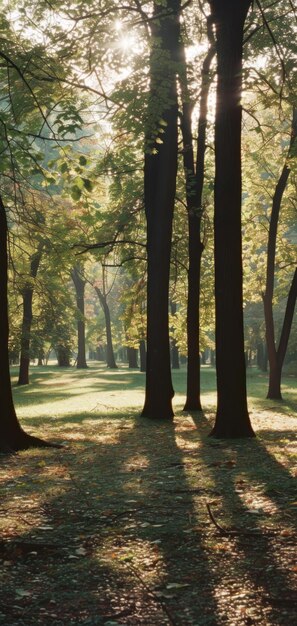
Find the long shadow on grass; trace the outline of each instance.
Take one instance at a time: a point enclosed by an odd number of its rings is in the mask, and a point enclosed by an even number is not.
[[[64,487],[59,479],[58,494],[53,495],[53,485],[47,490],[44,483],[43,510],[45,514],[43,522],[17,538],[22,545],[30,544],[32,553],[12,555],[7,577],[8,587],[3,608],[6,626],[12,626],[17,616],[22,614],[22,624],[28,626],[38,622],[51,626],[61,616],[61,624],[104,624],[108,619],[135,626],[198,625],[219,626],[220,622],[213,590],[219,578],[211,570],[208,552],[204,550],[199,532],[193,531],[192,526],[200,521],[185,471],[186,463],[191,463],[193,450],[182,450],[176,445],[175,425],[154,423],[139,419],[109,422],[99,441],[85,441],[63,452],[50,451],[45,458],[36,451],[36,464],[42,458],[49,466],[53,458],[62,476],[65,469]],[[24,476],[32,467],[32,459],[21,454]],[[10,592],[12,581],[20,593],[17,603]]]
[[[292,576],[288,570],[286,554],[293,567],[293,516],[285,517],[289,510],[289,505],[296,497],[296,482],[284,466],[268,451],[264,441],[259,439],[222,441],[207,439],[202,434],[208,422],[202,415],[191,414],[197,428],[197,432],[202,444],[200,455],[212,476],[215,485],[221,499],[218,504],[221,525],[240,529],[229,535],[229,547],[227,534],[225,539],[229,553],[229,570],[222,573],[221,588],[235,584],[234,595],[236,591],[236,581],[241,581],[242,586],[250,596],[250,617],[253,618],[253,602],[257,606],[260,594],[263,613],[262,618],[264,622],[269,616],[273,624],[284,624],[295,623],[296,611]],[[276,441],[277,437],[290,439],[294,434],[285,430],[283,433],[270,433],[267,439]],[[275,533],[271,532],[271,522],[273,518]],[[284,519],[289,529],[283,529]],[[220,536],[214,525],[214,531]]]

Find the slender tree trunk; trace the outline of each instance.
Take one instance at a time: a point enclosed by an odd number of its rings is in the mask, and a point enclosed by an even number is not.
[[[242,51],[244,22],[252,0],[224,0],[210,0],[211,12],[216,29],[217,53],[217,97],[215,131],[215,216],[214,220],[215,236],[215,288],[216,310],[216,362],[218,402],[215,425],[211,434],[217,437],[233,438],[238,437],[249,437],[254,435],[250,422],[247,405],[243,321],[242,271],[241,216],[241,125],[242,112],[240,103],[242,86]]]
[[[282,400],[281,387],[281,383],[282,369],[289,339],[293,319],[297,296],[297,268],[295,270],[288,297],[287,304],[278,349],[275,351],[275,343],[271,349],[273,357],[272,361],[269,361],[269,385],[267,397],[268,399]],[[269,345],[270,335],[271,334],[268,329],[267,338],[267,346]]]
[[[179,350],[177,344],[176,346],[176,341],[177,340],[173,339],[171,341],[171,365],[172,369],[180,369],[179,354]]]
[[[263,371],[266,372],[268,371],[268,356],[267,347],[266,343],[265,343],[263,351]]]
[[[21,427],[17,418],[13,401],[10,378],[8,342],[9,336],[7,284],[8,280],[7,275],[8,267],[7,244],[7,220],[4,206],[0,196],[0,303],[0,369],[1,373],[0,388],[0,451],[11,452],[26,449],[30,447],[52,447],[52,444],[48,443],[26,433]]]
[[[296,272],[293,279],[286,310],[281,337],[278,349],[276,348],[273,306],[276,247],[278,226],[282,200],[287,184],[290,173],[290,168],[286,159],[274,193],[269,227],[267,253],[266,280],[265,292],[263,296],[267,351],[269,364],[269,385],[267,397],[268,399],[282,400],[281,387],[281,382],[282,368],[291,328],[296,298],[294,300]],[[296,139],[297,129],[297,111],[293,109],[292,131],[290,144],[288,152],[288,158],[293,148]]]
[[[142,339],[139,344],[140,358],[140,370],[141,372],[145,372],[146,370],[146,344],[144,339]]]
[[[278,361],[280,369],[282,370],[283,365],[286,354],[289,339],[293,320],[297,296],[297,269],[296,267],[293,277],[291,285],[288,296],[285,314],[282,329],[279,343],[277,353]]]
[[[69,348],[64,346],[62,344],[58,344],[55,349],[57,357],[59,367],[70,367],[70,352]]]
[[[110,312],[106,296],[99,288],[94,286],[96,292],[102,308],[104,315],[105,320],[106,336],[106,362],[108,367],[112,369],[117,369],[114,353],[112,337],[111,324],[111,319]]]
[[[147,256],[148,260],[147,301],[147,360],[145,400],[142,416],[154,419],[169,419],[173,418],[172,399],[174,393],[171,379],[168,308],[169,302],[169,282],[173,212],[175,199],[177,167],[177,121],[178,111],[177,102],[176,63],[179,40],[179,20],[180,0],[166,0],[162,3],[155,1],[153,17],[151,24],[150,92],[147,116],[145,165],[144,178],[145,208],[147,224]]]
[[[101,361],[105,361],[105,351],[103,347],[102,346],[98,346],[96,350],[96,360]]]
[[[84,302],[85,284],[85,280],[82,278],[78,267],[74,267],[71,273],[71,275],[75,288],[77,305],[79,316],[77,323],[78,341],[77,369],[83,369],[87,368],[86,356],[85,337],[85,309]]]
[[[33,317],[32,309],[32,305],[34,289],[32,282],[29,282],[22,291],[23,305],[23,314],[21,334],[21,351],[19,372],[18,385],[25,385],[29,384],[30,347],[31,337],[31,329]],[[30,278],[35,279],[37,275],[42,255],[43,244],[39,244],[37,252],[31,256],[30,263]]]
[[[171,337],[171,365],[172,369],[180,369],[179,356],[179,350],[176,341],[175,337]],[[170,301],[170,311],[172,316],[174,317],[176,313],[177,309],[177,307],[176,303],[171,300]],[[171,328],[171,332],[173,332],[173,328]]]
[[[212,367],[215,367],[216,363],[216,355],[215,350],[211,349],[210,352],[210,363]]]
[[[257,367],[262,371],[266,371],[265,368],[265,354],[266,348],[262,341],[259,341],[257,344]]]
[[[138,368],[138,350],[134,348],[128,347],[127,349],[128,359],[129,369],[134,369]]]
[[[209,75],[211,63],[215,54],[215,46],[213,42],[203,62],[201,77],[201,88],[198,127],[198,139],[196,163],[194,157],[191,114],[192,116],[192,105],[190,101],[184,45],[180,46],[181,67],[180,78],[182,97],[182,116],[181,125],[183,141],[183,157],[186,185],[186,195],[188,218],[189,241],[188,245],[189,255],[188,280],[187,323],[187,394],[184,410],[202,410],[200,395],[200,295],[201,271],[201,259],[204,247],[201,237],[201,223],[203,211],[202,200],[204,181],[204,170],[206,146],[206,134],[208,106],[207,106],[210,83]],[[211,32],[211,22],[209,18],[208,25],[209,41],[213,39]]]

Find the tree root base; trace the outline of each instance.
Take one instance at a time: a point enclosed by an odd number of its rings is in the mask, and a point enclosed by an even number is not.
[[[8,437],[4,437],[0,444],[0,453],[11,454],[32,448],[54,448],[59,449],[63,448],[63,445],[59,444],[52,443],[28,434],[21,430],[16,436]]]

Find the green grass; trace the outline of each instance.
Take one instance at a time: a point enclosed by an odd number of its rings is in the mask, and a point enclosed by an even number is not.
[[[29,386],[16,387],[17,373],[17,368],[12,368],[13,391],[18,414],[22,417],[35,421],[39,419],[43,420],[51,416],[59,418],[68,415],[85,417],[89,414],[105,413],[106,411],[119,412],[136,415],[141,410],[144,398],[145,374],[135,370],[129,370],[126,366],[122,366],[117,370],[108,370],[103,364],[90,364],[89,370],[78,370],[74,368],[60,368],[53,366],[31,368]],[[283,402],[279,403],[266,399],[268,384],[267,374],[260,373],[257,369],[249,369],[247,378],[248,384],[249,405],[251,410],[281,410],[283,414],[291,415],[296,412],[297,398],[297,380],[293,377],[284,377],[282,386],[283,392]],[[215,370],[207,366],[202,368],[201,381],[203,407],[208,411],[214,412],[216,403],[216,389]],[[173,402],[175,410],[179,412],[182,408],[185,400],[186,378],[186,369],[172,371],[175,396]]]

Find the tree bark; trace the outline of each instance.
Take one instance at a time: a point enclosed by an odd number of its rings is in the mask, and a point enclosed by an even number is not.
[[[0,196],[0,296],[0,369],[1,373],[0,388],[0,452],[13,452],[26,449],[30,447],[60,447],[60,446],[49,443],[28,434],[22,429],[16,415],[13,401],[10,378],[8,341],[9,337],[8,312],[8,297],[7,293],[8,279],[7,275],[8,267],[7,242],[7,232],[8,234],[6,212]]]
[[[212,60],[215,54],[215,47],[213,42],[204,60],[201,75],[201,91],[199,105],[198,136],[197,155],[195,165],[191,119],[192,107],[188,90],[188,84],[184,44],[180,45],[180,57],[181,65],[180,80],[182,96],[182,113],[181,126],[183,141],[183,160],[186,183],[186,197],[188,217],[188,227],[189,241],[188,246],[189,256],[188,279],[187,322],[187,394],[184,410],[202,410],[200,394],[200,299],[201,259],[204,248],[203,241],[201,237],[201,222],[203,213],[202,200],[204,181],[204,172],[206,145],[206,135],[208,104],[208,98],[210,83],[209,73]],[[208,27],[209,41],[213,39],[211,32],[211,20],[208,18]]]
[[[180,369],[179,356],[179,350],[176,341],[175,337],[171,337],[171,365],[172,369]],[[170,306],[171,316],[175,316],[177,310],[177,306],[176,303],[171,300],[170,301]],[[171,328],[171,332],[173,332],[173,328]]]
[[[86,369],[87,367],[86,357],[85,336],[85,310],[84,303],[85,281],[82,277],[79,271],[79,267],[74,267],[71,272],[71,276],[75,287],[77,305],[79,316],[77,323],[78,343],[77,365],[75,366],[79,369]]]
[[[62,345],[63,344],[58,344],[55,348],[56,353],[59,367],[70,367],[70,352],[69,348]]]
[[[278,361],[281,371],[282,369],[287,349],[292,324],[293,320],[297,296],[297,269],[296,267],[294,274],[288,296],[285,314],[282,329],[279,343],[277,353]]]
[[[31,329],[33,317],[32,309],[32,305],[34,289],[33,283],[29,282],[22,290],[23,306],[23,314],[21,334],[21,349],[18,385],[20,386],[29,384],[30,347],[31,337]],[[30,278],[35,279],[37,275],[42,255],[43,243],[39,244],[37,252],[32,255],[30,259]]]
[[[96,292],[100,302],[104,315],[105,320],[106,336],[106,362],[107,366],[111,369],[117,369],[114,353],[112,337],[111,324],[111,319],[110,312],[106,296],[99,288],[94,286]]]
[[[290,174],[290,168],[286,159],[279,179],[276,186],[273,198],[269,227],[267,253],[266,278],[265,292],[263,296],[264,313],[266,333],[266,341],[269,366],[269,385],[267,397],[268,399],[282,400],[281,387],[281,381],[282,369],[290,333],[295,305],[296,294],[296,270],[294,275],[287,303],[287,307],[284,319],[280,342],[278,348],[276,347],[273,305],[276,247],[278,226],[282,200]],[[297,133],[297,111],[293,108],[293,114],[291,138],[288,154],[289,158],[293,148]]]
[[[175,339],[172,339],[171,342],[171,365],[172,369],[180,369],[179,354],[179,350],[177,345]]]
[[[247,405],[243,320],[242,275],[241,210],[241,127],[242,111],[241,107],[243,26],[252,0],[224,0],[210,0],[211,12],[216,29],[217,59],[217,96],[215,130],[215,215],[214,219],[215,239],[215,289],[216,311],[216,364],[218,401],[215,425],[211,434],[216,437],[231,438],[254,436],[249,417]]]
[[[266,362],[267,361],[266,356],[266,345],[262,342],[264,341],[259,341],[257,344],[257,358],[256,356],[257,362],[257,367],[262,371],[267,371]]]
[[[178,115],[176,75],[176,64],[180,30],[179,23],[180,0],[168,0],[164,2],[154,2],[153,19],[151,23],[150,86],[150,92],[147,116],[144,179],[145,209],[147,224],[147,256],[148,260],[147,301],[147,363],[145,401],[142,416],[154,419],[173,419],[172,398],[174,394],[171,377],[168,310],[169,300],[169,283],[172,225],[176,186],[177,164],[177,119]]]
[[[104,350],[103,346],[98,346],[96,349],[96,359],[99,361],[105,361],[105,348]]]
[[[267,397],[268,399],[282,400],[281,387],[281,383],[282,369],[285,357],[291,329],[294,313],[297,296],[297,269],[296,267],[289,292],[285,314],[283,322],[280,340],[277,351],[274,344],[270,347],[271,336],[274,336],[274,328],[272,333],[268,327],[268,333],[266,329],[267,345],[269,345],[273,358],[269,363],[269,385]]]
[[[144,339],[142,339],[139,344],[140,358],[140,371],[142,372],[146,372],[146,344]]]
[[[138,354],[138,350],[134,348],[128,347],[127,349],[128,359],[129,369],[134,369],[138,368],[138,358],[137,360]]]

